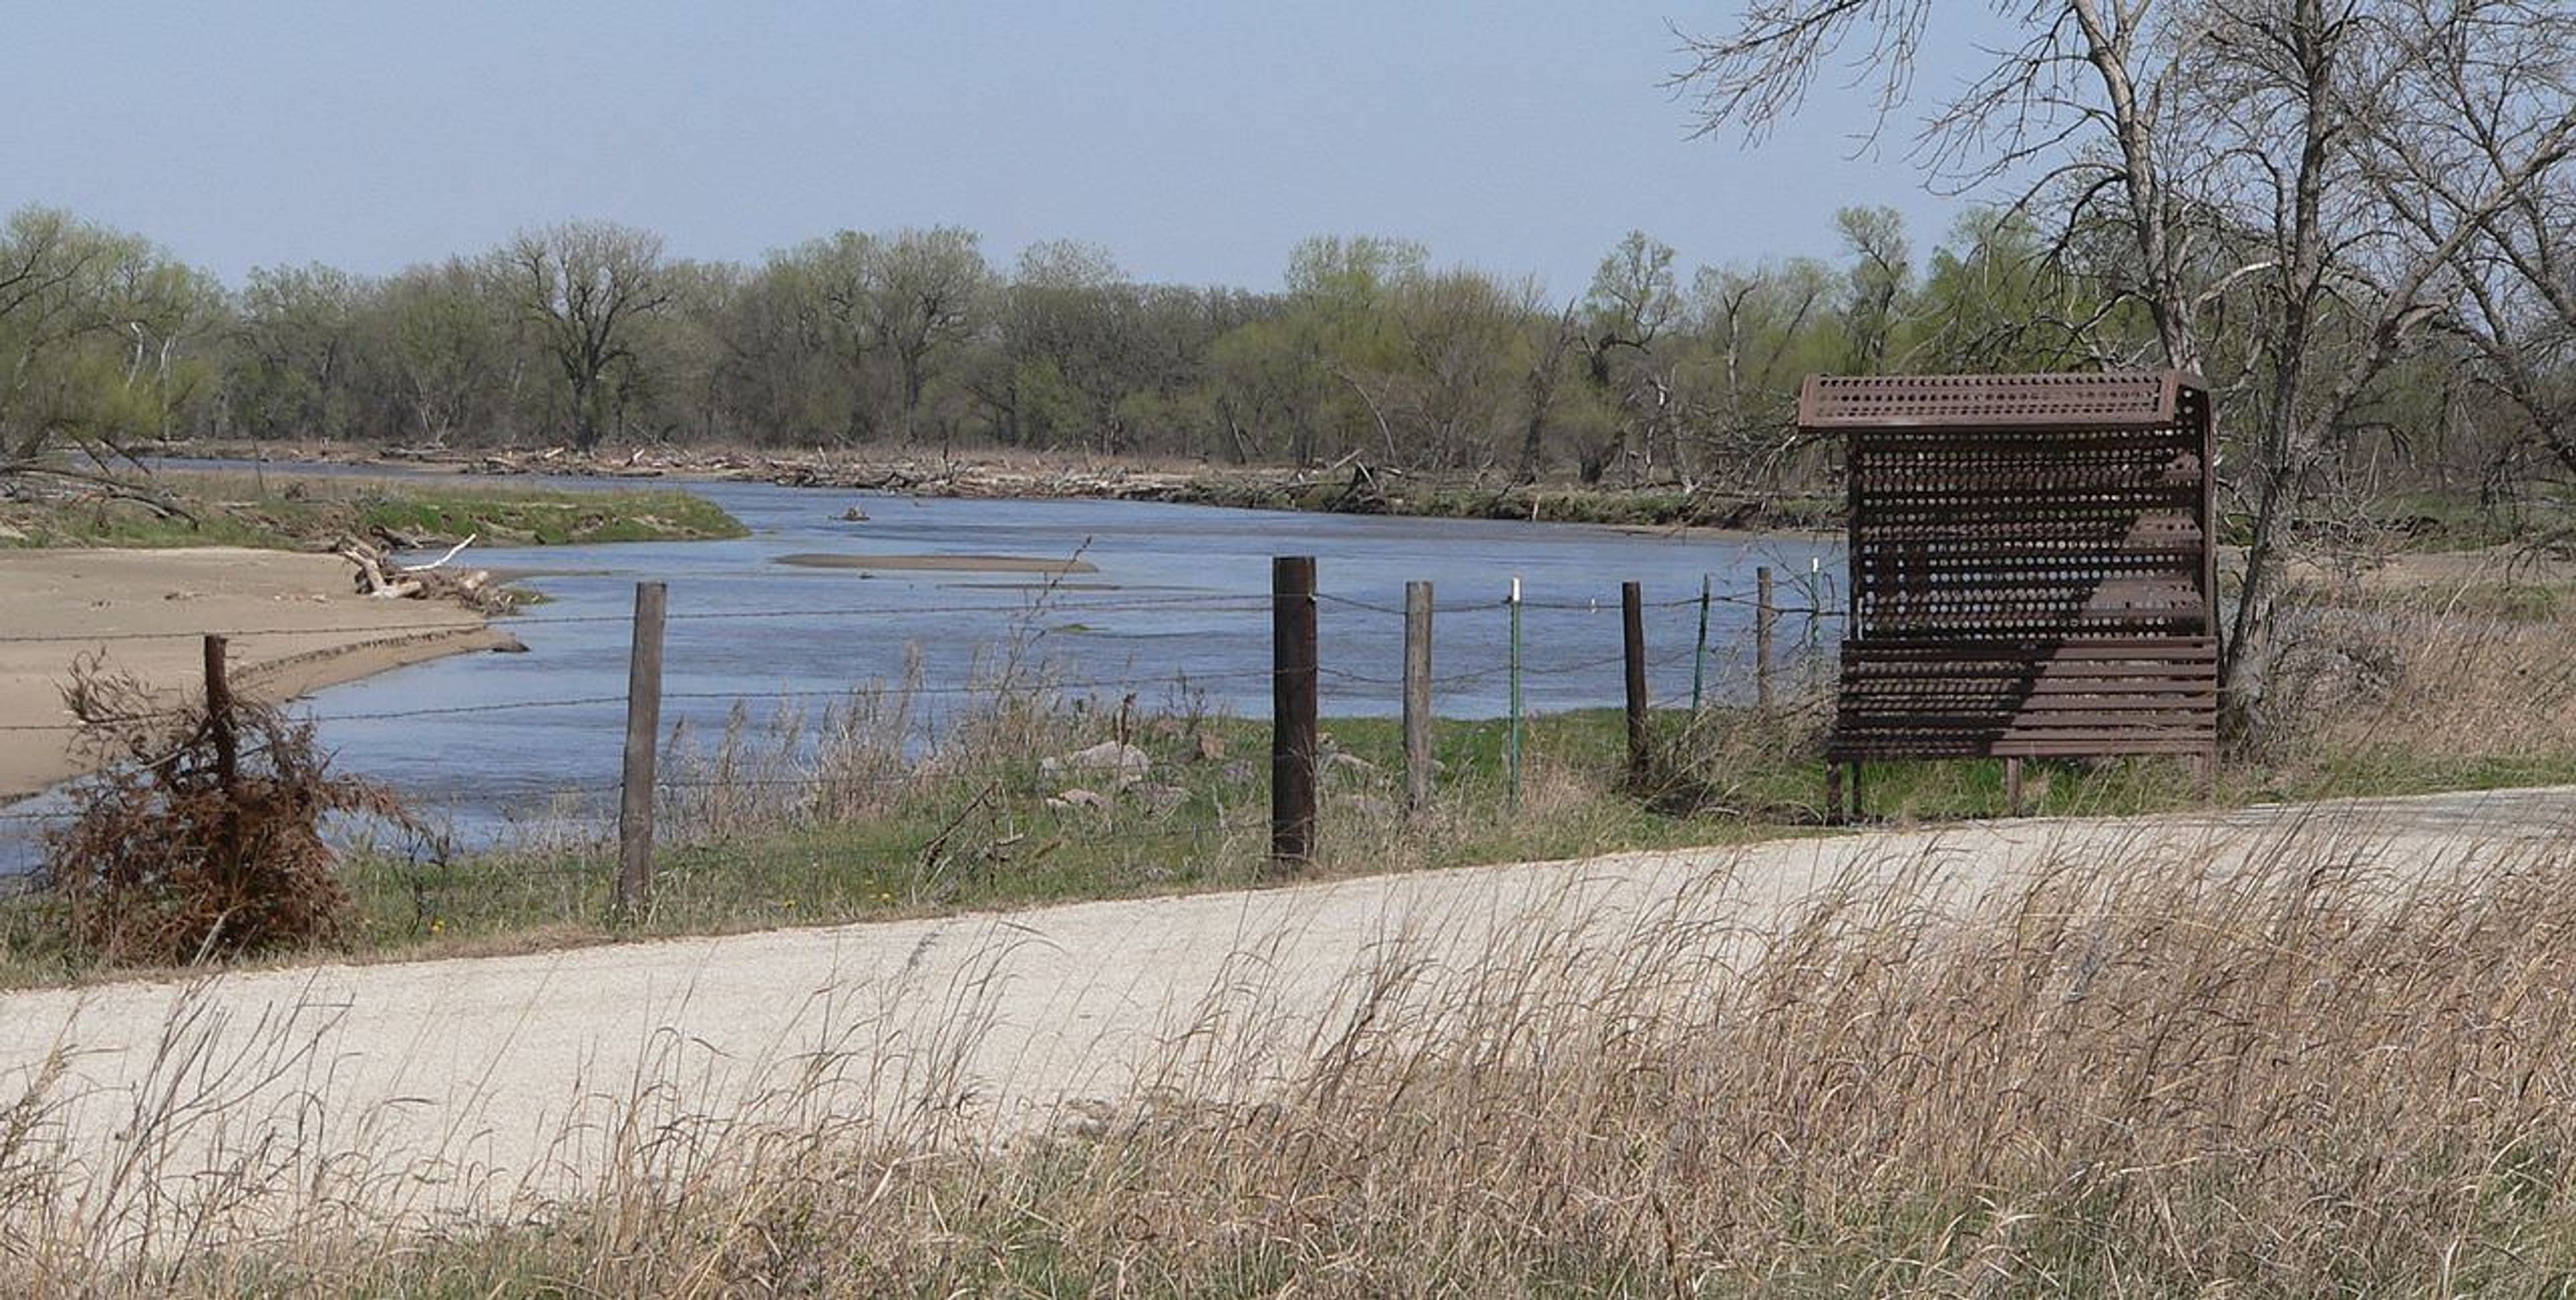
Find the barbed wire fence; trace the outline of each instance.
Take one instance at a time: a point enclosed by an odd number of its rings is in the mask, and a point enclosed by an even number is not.
[[[1444,697],[1505,690],[1503,792],[1509,810],[1522,805],[1529,687],[1550,686],[1556,700],[1614,666],[1621,668],[1629,769],[1641,767],[1653,716],[1748,705],[1763,710],[1810,684],[1840,611],[1821,577],[1799,574],[1785,603],[1767,566],[1746,591],[1716,588],[1647,600],[1640,583],[1582,598],[1528,598],[1515,578],[1498,598],[1436,600],[1430,583],[1409,583],[1402,606],[1318,590],[1313,559],[1277,564],[1269,597],[1216,593],[1054,597],[1042,609],[1048,618],[1153,612],[1212,617],[1273,616],[1271,667],[1148,675],[1063,673],[1015,652],[962,678],[748,692],[662,684],[663,625],[1013,614],[993,605],[896,602],[749,610],[668,610],[660,583],[640,583],[634,613],[522,614],[503,627],[625,623],[632,629],[627,692],[380,708],[306,708],[296,716],[319,726],[623,709],[629,738],[614,780],[480,776],[405,784],[398,793],[422,804],[512,810],[509,852],[460,845],[450,836],[416,837],[402,853],[404,886],[455,907],[459,890],[561,886],[566,902],[636,921],[652,911],[658,875],[711,870],[704,863],[783,826],[886,826],[865,864],[841,854],[831,868],[873,876],[907,901],[935,900],[950,878],[1060,851],[1063,835],[1007,825],[963,831],[1015,801],[1032,802],[1138,854],[1226,849],[1282,874],[1313,858],[1324,769],[1369,769],[1319,728],[1325,698],[1400,702],[1402,757],[1375,800],[1410,815],[1452,781],[1430,742]],[[1269,686],[1268,770],[1210,739],[1192,756],[1214,774],[1196,783],[1148,782],[1138,739],[1178,741],[1201,732],[1168,725],[1220,691],[1240,698]],[[78,649],[125,641],[467,631],[484,624],[465,621],[358,628],[232,627],[192,633],[3,634],[0,644],[59,644]],[[976,734],[990,750],[1020,744],[1012,777],[914,751],[922,701],[955,701],[948,735]],[[1620,612],[1617,639],[1535,655],[1522,634],[1530,612]],[[1433,670],[1435,638],[1464,624],[1510,629],[1499,661]],[[1402,671],[1392,674],[1322,660],[1318,628],[1331,625],[1335,644],[1402,644]],[[1712,672],[1738,649],[1713,642],[1713,610],[1751,611],[1751,673]],[[31,839],[77,811],[59,804],[0,810],[0,821]],[[664,702],[733,706],[708,750],[703,721],[659,724]],[[1645,613],[1696,615],[1695,639],[1649,648],[1643,630]],[[1039,715],[1074,719],[1111,739],[1086,749],[1047,753],[1077,728],[1038,726]],[[0,733],[71,735],[100,720],[0,724]],[[176,722],[202,704],[177,701],[164,713],[111,719],[118,723]],[[772,709],[767,747],[758,744],[746,709],[756,703]],[[1147,717],[1137,700],[1158,689],[1176,704]]]

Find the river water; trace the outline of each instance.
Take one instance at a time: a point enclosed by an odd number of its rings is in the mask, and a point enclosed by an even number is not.
[[[307,705],[343,770],[384,780],[444,814],[464,840],[486,838],[544,789],[612,787],[619,771],[632,600],[639,579],[669,583],[664,724],[717,729],[738,698],[763,715],[789,694],[813,709],[827,693],[899,677],[917,654],[928,701],[968,684],[1009,653],[1112,704],[1131,691],[1148,707],[1185,695],[1221,711],[1262,718],[1269,709],[1271,557],[1317,556],[1323,714],[1391,714],[1399,708],[1404,583],[1434,582],[1436,707],[1443,716],[1498,716],[1509,706],[1509,622],[1503,603],[1516,575],[1523,591],[1524,697],[1532,713],[1613,704],[1622,699],[1620,583],[1643,583],[1653,696],[1661,703],[1688,700],[1703,576],[1712,580],[1707,669],[1712,695],[1742,692],[1750,659],[1754,566],[1775,568],[1781,606],[1838,608],[1839,547],[1811,538],[1721,538],[1569,525],[1278,513],[1126,502],[918,499],[751,483],[686,482],[751,528],[737,541],[470,549],[460,563],[523,573],[548,602],[506,622],[528,654],[466,654],[321,691]],[[994,571],[860,571],[779,564],[789,554],[990,555],[1085,561],[1097,570],[1062,578]],[[1790,616],[1780,622],[1782,652],[1828,643],[1836,624]],[[596,480],[537,480],[531,486],[601,487]]]

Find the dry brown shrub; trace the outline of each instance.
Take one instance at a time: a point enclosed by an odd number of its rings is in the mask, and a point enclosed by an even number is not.
[[[92,661],[77,664],[64,698],[84,727],[83,742],[100,768],[72,786],[78,816],[49,834],[45,879],[75,942],[95,958],[116,964],[184,964],[290,948],[336,938],[352,920],[352,902],[336,875],[337,858],[319,829],[325,814],[366,815],[411,832],[419,826],[389,790],[372,782],[332,775],[311,726],[258,703],[236,702],[229,712],[239,770],[225,780],[217,726],[203,698],[166,706],[146,685]]]

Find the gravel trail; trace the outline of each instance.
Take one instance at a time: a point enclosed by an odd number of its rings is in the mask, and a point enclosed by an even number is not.
[[[1293,1070],[1329,1037],[1356,974],[1401,958],[1456,970],[1496,943],[1558,925],[1615,951],[1620,928],[1686,901],[1752,935],[1830,881],[1910,875],[1927,894],[1961,905],[2042,865],[2198,859],[2220,870],[2290,844],[2409,875],[2559,839],[2576,818],[2576,788],[2327,804],[2137,819],[2042,819],[1850,833],[1754,845],[1383,876],[1252,891],[1056,906],[1025,911],[600,946],[537,955],[292,969],[0,995],[0,1113],[50,1071],[41,1134],[64,1148],[94,1198],[148,1179],[176,1187],[208,1167],[290,1174],[308,1194],[379,1198],[411,1210],[482,1210],[580,1186],[643,1128],[661,1135],[824,1104],[843,1114],[926,1096],[973,1132],[1003,1138],[1152,1086],[1242,1088]],[[1189,1076],[1190,1048],[1224,1043],[1231,1064],[1216,1079]]]

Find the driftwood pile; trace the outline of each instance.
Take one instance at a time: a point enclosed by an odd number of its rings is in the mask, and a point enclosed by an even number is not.
[[[1292,490],[1343,476],[1354,467],[1355,455],[1329,465],[1297,470],[1269,467],[1138,468],[1114,464],[1070,465],[1002,456],[983,458],[932,453],[887,455],[859,452],[758,452],[653,446],[613,452],[555,446],[533,450],[469,450],[434,447],[395,447],[375,454],[389,460],[448,466],[464,474],[500,476],[541,475],[635,479],[677,477],[858,490],[927,497],[1051,499],[1057,498],[1231,504],[1268,490]],[[1366,480],[1396,472],[1388,467],[1360,467],[1358,477]]]
[[[381,533],[377,539],[345,538],[334,551],[354,565],[353,587],[360,593],[382,599],[443,599],[485,612],[501,612],[512,604],[506,590],[493,582],[489,572],[481,569],[450,569],[445,566],[476,540],[476,535],[467,536],[434,561],[425,564],[395,565],[388,559],[389,551],[409,545],[405,540]]]
[[[994,498],[1074,498],[1153,501],[1192,500],[1207,478],[1203,473],[1118,467],[1023,466],[1006,462],[933,456],[855,459],[824,453],[780,454],[641,448],[614,456],[553,447],[538,451],[436,456],[426,450],[398,454],[408,460],[444,459],[470,473],[496,475],[558,474],[615,478],[649,478],[673,475],[721,480],[767,482],[785,486],[854,489],[918,496]],[[1237,471],[1245,477],[1278,476],[1272,471]]]
[[[998,464],[907,459],[861,467],[824,467],[782,464],[780,481],[853,488],[916,496],[996,498],[1072,498],[1157,501],[1181,498],[1195,482],[1192,475],[1164,471],[1059,467],[1028,469]]]
[[[670,458],[639,447],[621,458],[595,453],[578,453],[561,445],[535,452],[487,452],[462,461],[453,454],[440,454],[425,450],[405,450],[388,453],[404,460],[456,462],[467,473],[496,475],[557,474],[592,477],[659,478],[675,468],[693,469],[696,458]]]

